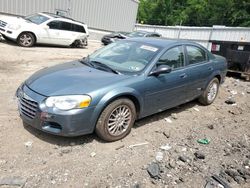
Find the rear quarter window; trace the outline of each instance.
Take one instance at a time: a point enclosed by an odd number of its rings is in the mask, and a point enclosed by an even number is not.
[[[186,46],[187,55],[189,64],[194,64],[198,63],[205,62],[208,60],[207,53],[202,49],[198,47],[194,46]]]
[[[84,33],[86,33],[86,32],[83,26],[75,24],[72,24],[72,31]]]

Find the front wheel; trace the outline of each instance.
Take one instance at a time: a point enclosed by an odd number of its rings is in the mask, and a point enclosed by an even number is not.
[[[96,125],[95,133],[101,138],[106,141],[114,141],[119,140],[125,137],[131,130],[136,118],[136,111],[134,103],[130,100],[125,98],[121,98],[114,101],[107,106],[101,114]]]
[[[204,91],[202,95],[199,98],[199,102],[204,105],[209,105],[213,103],[218,93],[219,87],[219,80],[217,78],[213,78],[209,83],[207,87]]]
[[[33,34],[26,32],[22,33],[21,33],[18,38],[17,41],[18,44],[23,47],[29,47],[33,46],[35,42],[35,38]]]

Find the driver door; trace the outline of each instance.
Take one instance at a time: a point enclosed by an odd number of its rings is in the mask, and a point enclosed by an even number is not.
[[[176,106],[180,104],[185,103],[186,97],[186,88],[187,76],[185,67],[184,54],[184,50],[183,46],[176,46],[166,51],[159,59],[155,67],[164,64],[170,66],[173,70],[169,73],[162,74],[158,76],[148,76],[145,81],[146,82],[145,87],[146,87],[145,92],[144,98],[145,110],[143,114],[148,115],[158,112],[160,112],[166,109]]]

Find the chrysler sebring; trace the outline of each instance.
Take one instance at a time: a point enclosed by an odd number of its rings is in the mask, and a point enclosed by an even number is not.
[[[94,132],[101,138],[107,141],[115,141],[124,138],[130,131],[135,121],[142,118],[187,102],[192,100],[197,99],[204,105],[209,105],[214,101],[217,95],[220,84],[224,81],[226,73],[227,65],[225,58],[211,54],[211,53],[199,44],[187,41],[170,40],[151,38],[135,38],[118,41],[96,51],[92,54],[82,59],[58,65],[38,71],[29,78],[17,89],[18,105],[21,118],[27,124],[48,133],[64,136],[75,136],[93,133]]]

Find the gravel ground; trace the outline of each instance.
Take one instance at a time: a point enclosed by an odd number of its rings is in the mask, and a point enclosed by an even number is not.
[[[78,59],[100,48],[101,44],[90,40],[88,48],[82,49],[51,47],[40,46],[31,48],[22,48],[10,43],[3,41],[0,44],[0,144],[0,187],[11,187],[15,186],[24,187],[124,187],[184,187],[202,187],[210,180],[212,175],[217,175],[232,187],[250,187],[250,83],[234,78],[227,77],[225,82],[222,86],[215,102],[209,106],[201,106],[197,100],[143,119],[137,122],[129,135],[121,141],[110,143],[103,142],[94,135],[90,135],[73,138],[64,138],[46,134],[23,124],[18,114],[16,102],[14,98],[15,90],[26,78],[39,69],[72,60]],[[207,139],[208,144],[201,144],[196,141],[200,139]]]

